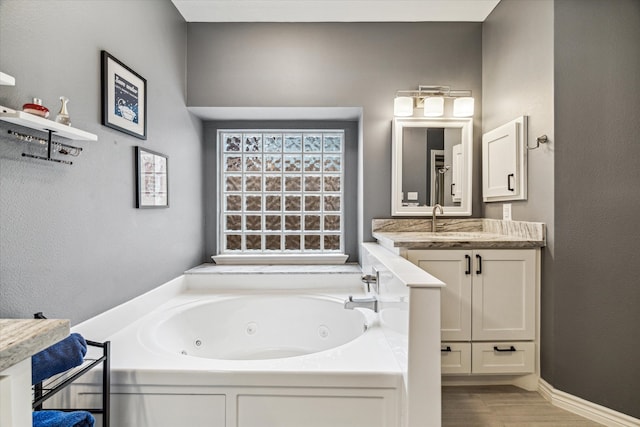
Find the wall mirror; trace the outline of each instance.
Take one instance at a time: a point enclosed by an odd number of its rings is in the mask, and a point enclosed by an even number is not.
[[[392,127],[392,216],[431,216],[433,205],[438,204],[444,207],[444,216],[470,216],[472,208],[472,119],[395,118]]]

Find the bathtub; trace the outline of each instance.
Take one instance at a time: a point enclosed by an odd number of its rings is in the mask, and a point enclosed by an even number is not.
[[[201,358],[225,360],[255,360],[289,358],[327,351],[351,342],[361,336],[375,321],[374,317],[358,310],[344,310],[344,299],[321,294],[273,293],[258,292],[223,296],[208,296],[166,311],[161,311],[149,317],[140,328],[139,341],[155,351]]]
[[[366,309],[346,310],[343,302],[351,295],[357,298],[366,296],[359,265],[338,267],[253,267],[201,266],[151,292],[76,326],[73,330],[92,340],[110,340],[112,352],[111,425],[120,427],[171,426],[280,427],[297,426],[400,427],[406,424],[407,298],[398,296],[382,298],[380,314]],[[99,385],[95,375],[75,384],[60,398],[77,407],[99,407]]]

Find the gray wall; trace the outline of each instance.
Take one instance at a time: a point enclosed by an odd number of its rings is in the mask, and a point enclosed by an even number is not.
[[[553,367],[553,324],[554,318],[553,307],[555,230],[554,209],[554,155],[555,149],[554,126],[554,91],[553,87],[554,57],[554,17],[552,0],[502,0],[483,24],[483,132],[487,132],[522,115],[528,115],[528,143],[534,147],[536,137],[546,134],[552,142],[528,153],[528,200],[508,202],[512,204],[512,216],[514,220],[544,222],[547,227],[547,245],[542,252],[541,305],[541,368],[543,378],[550,380]],[[484,216],[488,218],[502,218],[502,203],[484,203]]]
[[[640,251],[640,139],[640,0],[556,0],[555,5],[555,120],[556,126],[555,185],[556,257],[554,289],[554,360],[551,383],[559,389],[640,419],[640,265],[638,258]]]
[[[274,24],[212,23],[193,23],[189,25],[188,86],[188,106],[243,107],[363,107],[363,220],[361,225],[365,242],[371,240],[371,219],[390,217],[391,123],[393,115],[393,100],[396,90],[416,88],[418,84],[449,84],[454,88],[471,89],[477,99],[474,132],[474,166],[477,177],[480,170],[479,144],[481,109],[481,23],[288,23]],[[479,187],[477,178],[474,187],[474,216],[480,216]]]
[[[96,1],[0,0],[0,70],[14,76],[17,82],[15,87],[0,86],[0,104],[18,109],[36,95],[56,114],[59,109],[58,96],[68,96],[72,125],[98,135],[98,142],[67,142],[81,146],[84,152],[69,166],[20,157],[23,150],[35,150],[7,135],[7,129],[28,130],[0,121],[0,317],[30,317],[35,311],[43,311],[48,317],[68,318],[77,323],[161,284],[200,262],[203,256],[202,217],[201,125],[185,109],[186,53],[187,25],[169,1]],[[144,141],[102,126],[100,116],[100,49],[105,49],[148,80],[148,139]],[[136,145],[167,154],[169,158],[170,208],[135,210],[134,149]]]
[[[513,202],[514,219],[542,221],[548,224],[548,246],[544,249],[541,304],[542,318],[542,377],[557,389],[635,417],[640,417],[640,383],[638,326],[640,322],[640,264],[636,261],[640,248],[640,229],[635,225],[640,214],[639,168],[640,100],[640,3],[636,0],[502,0],[483,25],[483,75],[484,107],[483,132],[524,113],[530,117],[529,139],[547,133],[552,143],[529,153],[529,199],[523,202]],[[501,216],[501,204],[485,204],[485,216],[497,218]]]
[[[357,209],[357,199],[358,183],[357,170],[358,138],[358,123],[351,121],[253,121],[245,120],[243,121],[206,121],[204,127],[204,150],[203,159],[205,203],[204,233],[205,239],[205,252],[207,257],[217,254],[218,232],[217,212],[218,208],[216,195],[219,171],[218,170],[217,133],[219,129],[343,129],[345,133],[345,159],[344,170],[345,176],[344,201],[345,253],[349,255],[347,262],[358,262]]]
[[[418,197],[417,202],[423,205],[428,204],[429,192],[428,180],[429,160],[429,152],[427,144],[427,132],[433,129],[415,128],[408,127],[403,130],[402,141],[402,181],[403,201],[409,201],[407,192],[418,192]],[[442,143],[444,139],[442,136]]]

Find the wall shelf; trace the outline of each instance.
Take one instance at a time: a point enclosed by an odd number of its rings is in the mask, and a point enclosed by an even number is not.
[[[5,107],[0,107],[0,120],[48,133],[51,132],[58,136],[70,139],[76,140],[97,141],[97,135],[75,128],[65,125],[28,113],[20,111],[16,111]]]
[[[15,86],[15,78],[9,75],[2,72],[0,72],[0,85]]]

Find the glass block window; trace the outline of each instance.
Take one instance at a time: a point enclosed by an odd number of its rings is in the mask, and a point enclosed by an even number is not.
[[[323,130],[319,131],[299,130],[245,130],[239,131],[223,130],[218,133],[220,177],[219,181],[220,207],[220,254],[257,254],[344,253],[344,130]]]

